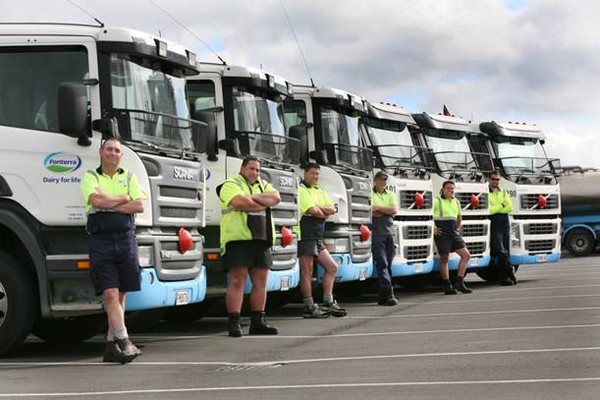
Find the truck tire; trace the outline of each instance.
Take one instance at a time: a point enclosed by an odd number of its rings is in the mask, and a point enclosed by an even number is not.
[[[565,245],[567,249],[572,255],[577,257],[581,256],[585,256],[589,254],[594,250],[595,246],[595,241],[593,236],[590,232],[585,229],[581,228],[576,228],[567,234],[565,241]]]
[[[6,252],[0,251],[0,355],[4,355],[13,351],[22,344],[30,332],[37,318],[37,290],[30,274],[23,268]]]
[[[35,325],[32,332],[35,336],[47,342],[57,344],[68,344],[79,343],[91,338],[100,332],[106,318],[104,314],[91,315],[79,317],[75,317],[63,319],[40,319]]]
[[[500,274],[497,266],[493,260],[491,260],[489,266],[484,268],[477,268],[473,271],[482,279],[488,282],[494,282],[500,280]]]

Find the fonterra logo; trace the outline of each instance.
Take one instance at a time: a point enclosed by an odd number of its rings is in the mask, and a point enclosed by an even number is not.
[[[67,173],[72,172],[76,170],[81,167],[82,161],[80,157],[74,154],[66,152],[56,152],[48,155],[44,160],[44,164],[47,169],[52,172],[59,173]]]

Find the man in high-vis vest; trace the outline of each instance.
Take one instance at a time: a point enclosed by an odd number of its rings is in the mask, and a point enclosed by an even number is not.
[[[279,330],[267,323],[265,316],[266,294],[266,286],[269,269],[272,264],[271,248],[275,239],[275,230],[270,208],[278,204],[281,200],[279,192],[268,183],[260,179],[260,161],[255,156],[248,156],[242,162],[240,172],[220,185],[217,192],[220,199],[222,214],[220,225],[220,243],[223,260],[222,264],[229,274],[229,280],[225,298],[229,321],[229,337],[239,337],[243,336],[240,313],[242,308],[245,283],[249,273],[252,284],[250,299],[251,320],[249,335],[277,335]]]
[[[510,225],[509,214],[512,210],[513,206],[509,193],[499,187],[500,176],[500,171],[496,170],[489,174],[488,180],[490,209],[491,255],[496,258],[500,281],[501,286],[509,286],[516,285],[518,282],[511,264],[510,263]]]
[[[139,183],[135,175],[121,167],[122,149],[120,141],[114,137],[103,140],[99,151],[101,164],[98,168],[86,172],[83,176],[81,189],[84,198],[87,217],[87,230],[90,235],[89,244],[90,276],[97,295],[103,295],[108,321],[107,341],[103,361],[126,363],[137,357],[141,352],[129,339],[124,317],[126,292],[139,291],[141,287],[138,252],[135,234],[134,214],[144,212],[143,200],[147,197],[140,188]]]
[[[395,253],[393,216],[397,213],[397,203],[395,193],[386,189],[388,176],[386,172],[382,171],[378,171],[374,177],[374,186],[372,194],[372,222],[371,226],[372,234],[372,252],[374,265],[376,269],[379,292],[378,305],[387,306],[396,306],[398,302],[394,295],[391,274],[391,268]]]
[[[460,202],[453,196],[455,186],[453,181],[445,181],[442,186],[439,196],[434,199],[434,239],[440,259],[440,272],[445,285],[444,293],[448,295],[457,294],[457,289],[463,293],[472,293],[472,290],[466,287],[464,283],[464,278],[468,261],[470,258],[470,254],[459,232],[462,219],[462,208]],[[455,285],[450,281],[448,263],[450,252],[456,252],[460,257]]]
[[[315,163],[307,163],[304,167],[304,177],[299,186],[300,226],[300,239],[298,243],[298,253],[300,265],[300,288],[303,298],[304,309],[303,318],[326,318],[330,316],[343,317],[347,314],[346,310],[339,306],[333,297],[333,287],[338,268],[337,264],[325,247],[323,241],[326,219],[336,213],[336,208],[327,194],[318,184],[320,173],[320,166]],[[312,295],[312,276],[315,260],[325,269],[322,283],[323,291],[323,302],[320,306],[314,302]]]

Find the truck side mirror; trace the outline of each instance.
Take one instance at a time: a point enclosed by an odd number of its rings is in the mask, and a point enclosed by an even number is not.
[[[194,112],[193,119],[205,123],[200,129],[198,141],[199,141],[199,149],[206,152],[208,157],[206,158],[210,161],[218,161],[216,145],[217,141],[217,128],[215,115],[213,111],[199,110]]]
[[[58,94],[58,119],[60,132],[72,137],[78,138],[77,143],[81,146],[91,146],[91,141],[86,130],[87,112],[87,99],[84,85],[70,82],[64,82],[59,85]]]
[[[312,151],[309,153],[309,157],[315,160],[318,164],[323,165],[327,165],[329,164],[327,154],[325,150],[323,149],[319,149],[321,150],[316,150]]]
[[[299,145],[300,165],[304,165],[308,160],[307,156],[308,152],[308,138],[307,127],[300,125],[296,125],[289,128],[289,137],[299,140]]]

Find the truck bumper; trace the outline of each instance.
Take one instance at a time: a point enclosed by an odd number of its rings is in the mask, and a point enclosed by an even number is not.
[[[159,281],[157,278],[153,268],[142,268],[141,275],[141,291],[127,293],[126,300],[126,311],[133,311],[187,304],[198,303],[203,301],[206,295],[206,270],[203,265],[198,275],[194,280],[176,281]]]
[[[467,265],[467,270],[471,270],[479,268],[484,268],[489,266],[491,258],[488,253],[483,255],[475,256],[471,256],[471,257]],[[457,270],[460,259],[457,255],[451,253],[448,263],[449,270]],[[434,257],[434,271],[439,271],[440,267],[440,261],[439,257]]]
[[[399,277],[412,276],[422,274],[427,274],[433,271],[434,264],[434,260],[433,259],[422,262],[404,263],[393,263],[391,269],[392,277]],[[376,271],[374,267],[373,272],[376,278]]]
[[[530,255],[529,254],[515,255],[511,254],[510,259],[511,264],[515,265],[528,264],[537,264],[559,262],[561,255],[561,251],[557,252],[548,253]]]
[[[299,263],[297,260],[293,268],[284,270],[269,270],[267,280],[266,288],[267,292],[284,291],[295,288],[299,285],[300,277],[300,270]],[[244,290],[245,294],[249,294],[252,289],[252,285],[249,275],[246,281]]]
[[[351,255],[347,253],[332,253],[331,256],[338,265],[338,270],[336,275],[335,282],[339,282],[362,281],[372,276],[373,268],[372,255],[367,261],[360,263],[353,263],[351,260]],[[317,274],[318,282],[322,282],[324,274],[324,268],[319,265],[317,269]]]

